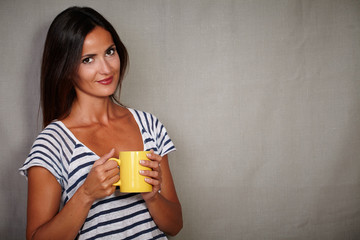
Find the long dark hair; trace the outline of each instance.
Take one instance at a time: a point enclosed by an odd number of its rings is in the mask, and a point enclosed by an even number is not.
[[[92,31],[96,26],[100,26],[109,32],[112,37],[120,59],[120,77],[117,90],[120,91],[122,82],[128,63],[128,53],[124,45],[112,25],[98,12],[88,7],[70,7],[59,14],[52,23],[48,31],[44,48],[41,71],[41,103],[43,119],[43,127],[47,126],[51,122],[56,119],[61,120],[70,114],[72,104],[76,96],[73,79],[78,69],[80,63],[83,44],[86,35]],[[120,104],[113,94],[109,97],[114,101]]]

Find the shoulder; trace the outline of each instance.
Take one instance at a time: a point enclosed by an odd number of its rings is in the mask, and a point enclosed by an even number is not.
[[[145,131],[150,132],[154,132],[156,128],[160,125],[162,125],[158,118],[152,114],[148,112],[143,111],[130,108],[127,109],[132,113],[132,114],[139,126]]]
[[[69,140],[75,143],[74,138],[69,130],[61,121],[55,121],[51,123],[44,128],[39,135],[40,136],[41,136],[45,135],[54,137],[59,138],[64,141],[68,141]]]
[[[162,156],[170,152],[175,150],[175,147],[169,136],[165,127],[157,117],[150,113],[138,110],[128,108],[131,113],[132,113],[140,128],[144,137],[145,137],[145,142],[148,143],[154,141],[156,145],[155,149],[157,149],[157,153]],[[147,149],[151,149],[150,145]]]
[[[75,148],[76,144],[76,140],[71,133],[65,126],[61,121],[54,121],[45,127],[40,133],[37,137],[32,147],[33,152],[38,146],[42,150],[51,148],[53,152],[61,153],[65,151],[69,153]]]
[[[135,109],[131,108],[126,108],[134,115],[139,116],[139,118],[146,118],[151,117],[156,118],[153,114],[145,111]]]
[[[55,176],[59,183],[63,186],[63,176],[64,164],[67,163],[63,161],[63,156],[68,152],[72,151],[73,144],[66,132],[66,130],[61,122],[56,121],[51,123],[42,130],[34,142],[31,148],[29,155],[25,161],[23,166],[20,170],[21,174],[27,176],[27,170],[32,167],[39,166],[45,168]]]

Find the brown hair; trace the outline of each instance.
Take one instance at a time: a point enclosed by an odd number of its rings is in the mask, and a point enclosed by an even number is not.
[[[44,48],[41,71],[41,103],[43,119],[43,127],[47,126],[51,122],[56,119],[61,120],[70,114],[72,104],[76,96],[73,79],[81,61],[81,56],[84,39],[96,26],[100,26],[110,33],[115,44],[120,60],[120,77],[117,91],[121,91],[121,85],[128,63],[128,53],[124,45],[112,25],[98,12],[88,7],[70,7],[59,14],[52,23],[48,31]],[[120,104],[113,94],[109,97],[114,101]]]

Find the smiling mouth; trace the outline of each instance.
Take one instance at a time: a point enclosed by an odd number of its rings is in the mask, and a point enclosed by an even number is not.
[[[112,83],[113,79],[112,75],[111,77],[98,81],[97,82],[103,85],[108,85]]]

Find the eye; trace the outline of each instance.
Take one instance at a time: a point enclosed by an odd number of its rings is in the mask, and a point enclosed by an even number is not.
[[[88,64],[94,61],[94,59],[90,57],[86,57],[88,58],[84,58],[82,61],[82,63],[87,64]]]
[[[116,48],[110,48],[106,51],[106,55],[109,56],[113,56],[114,55],[116,50],[114,49]]]

